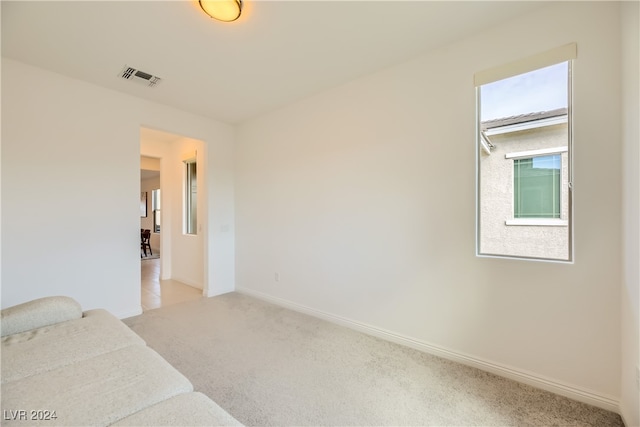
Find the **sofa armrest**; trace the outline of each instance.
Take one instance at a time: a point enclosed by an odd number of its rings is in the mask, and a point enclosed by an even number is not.
[[[58,296],[52,296],[38,299],[4,309],[0,311],[0,328],[2,337],[74,319],[83,317],[82,309],[79,303],[70,297]]]

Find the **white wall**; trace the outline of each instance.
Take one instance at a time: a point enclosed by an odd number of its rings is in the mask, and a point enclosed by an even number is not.
[[[621,187],[620,100],[620,15],[617,3],[566,3],[551,5],[473,37],[428,53],[409,62],[375,73],[244,124],[239,128],[236,152],[236,282],[239,289],[354,325],[376,328],[381,333],[457,358],[611,409],[617,409],[620,387]],[[475,257],[475,114],[474,73],[575,41],[579,47],[574,73],[575,209],[575,264],[563,264]]]
[[[621,411],[627,426],[640,426],[640,386],[637,369],[640,369],[640,171],[640,131],[639,127],[640,107],[640,87],[639,83],[640,69],[640,7],[638,2],[626,2],[621,6],[622,55],[622,102],[623,180],[624,198],[623,206],[624,284],[622,288],[621,310],[622,314]]]
[[[172,278],[200,289],[204,288],[204,238],[206,230],[206,223],[201,220],[205,214],[203,198],[206,193],[205,181],[206,172],[204,146],[201,141],[184,138],[169,144],[169,185],[166,189],[171,192],[172,208],[173,214],[171,219],[172,225],[171,229],[172,237]],[[189,235],[184,233],[184,189],[185,175],[184,161],[193,158],[197,152],[197,234]]]
[[[2,63],[2,191],[2,307],[14,305],[37,297],[62,294],[74,297],[87,309],[103,307],[122,317],[140,312],[139,205],[140,127],[145,126],[199,139],[205,142],[209,172],[205,178],[209,199],[203,226],[209,243],[205,255],[205,274],[209,295],[227,292],[234,287],[233,200],[233,130],[230,126],[164,106],[135,98],[3,58]]]
[[[144,156],[140,155],[140,169],[148,170],[153,171],[160,171],[160,160],[161,159],[152,157]]]

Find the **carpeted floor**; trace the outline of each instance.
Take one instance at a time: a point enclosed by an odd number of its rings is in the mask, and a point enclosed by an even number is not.
[[[373,337],[237,293],[233,293],[148,311],[124,321],[157,351],[192,381],[196,390],[206,394],[245,425],[265,426],[508,426],[623,426],[619,415],[462,365]]]

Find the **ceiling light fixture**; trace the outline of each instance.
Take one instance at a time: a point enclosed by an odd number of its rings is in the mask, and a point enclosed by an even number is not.
[[[230,22],[234,21],[240,17],[242,9],[242,0],[199,0],[200,6],[205,13],[214,19],[226,22]]]

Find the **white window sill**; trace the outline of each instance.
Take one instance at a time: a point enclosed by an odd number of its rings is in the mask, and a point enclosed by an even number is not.
[[[515,219],[506,220],[505,223],[508,226],[547,226],[564,227],[568,226],[568,220],[545,218],[519,218]]]

